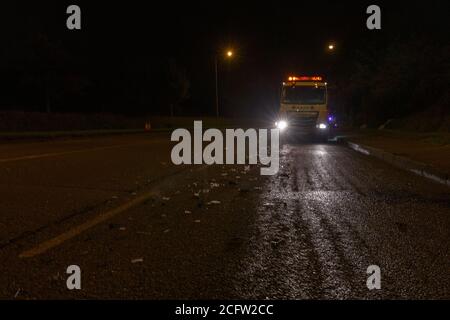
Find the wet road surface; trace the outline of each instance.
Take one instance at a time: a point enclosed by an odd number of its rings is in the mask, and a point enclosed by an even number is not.
[[[450,194],[447,188],[335,144],[289,143],[281,147],[279,174],[269,177],[260,176],[257,166],[173,166],[170,161],[170,145],[168,135],[159,134],[0,145],[1,212],[0,221],[0,297],[9,299],[60,298],[201,299],[218,298],[279,299],[313,299],[450,298],[449,248],[450,232]],[[69,291],[66,287],[66,267],[73,264],[80,266],[82,273],[82,290]],[[372,264],[381,268],[381,290],[368,290],[366,269]]]

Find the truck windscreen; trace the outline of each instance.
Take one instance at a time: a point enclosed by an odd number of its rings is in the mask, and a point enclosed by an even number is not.
[[[309,104],[325,104],[325,88],[322,86],[314,87],[316,86],[294,86],[292,87],[284,87],[282,99],[283,103],[288,103]]]

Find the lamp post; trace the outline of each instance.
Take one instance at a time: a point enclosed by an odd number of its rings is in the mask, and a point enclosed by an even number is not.
[[[332,79],[336,66],[336,61],[338,58],[338,54],[340,49],[334,41],[331,41],[327,43],[326,48],[326,54],[328,57],[326,60],[327,63],[325,64],[326,66],[327,77],[328,79]]]
[[[214,58],[215,70],[215,96],[216,114],[216,118],[220,117],[219,116],[219,95],[218,76],[218,61],[219,59],[218,54],[215,54]],[[226,58],[230,58],[234,55],[233,51],[229,50],[226,53]]]
[[[219,105],[218,88],[218,58],[216,53],[215,58],[215,96],[216,118],[220,117],[219,116]]]

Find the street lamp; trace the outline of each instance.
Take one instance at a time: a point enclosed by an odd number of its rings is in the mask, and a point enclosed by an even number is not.
[[[335,49],[335,45],[333,44],[329,44],[328,47],[329,51],[333,51]]]
[[[218,56],[216,53],[215,58],[215,88],[216,112],[216,116],[218,119],[219,115],[219,103],[218,76]],[[226,58],[232,58],[233,54],[234,54],[232,50],[228,50],[226,53]]]

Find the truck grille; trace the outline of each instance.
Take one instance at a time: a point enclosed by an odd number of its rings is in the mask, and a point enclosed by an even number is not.
[[[309,128],[313,128],[317,125],[318,112],[294,112],[289,114],[288,118],[289,118],[288,122],[290,127]]]

